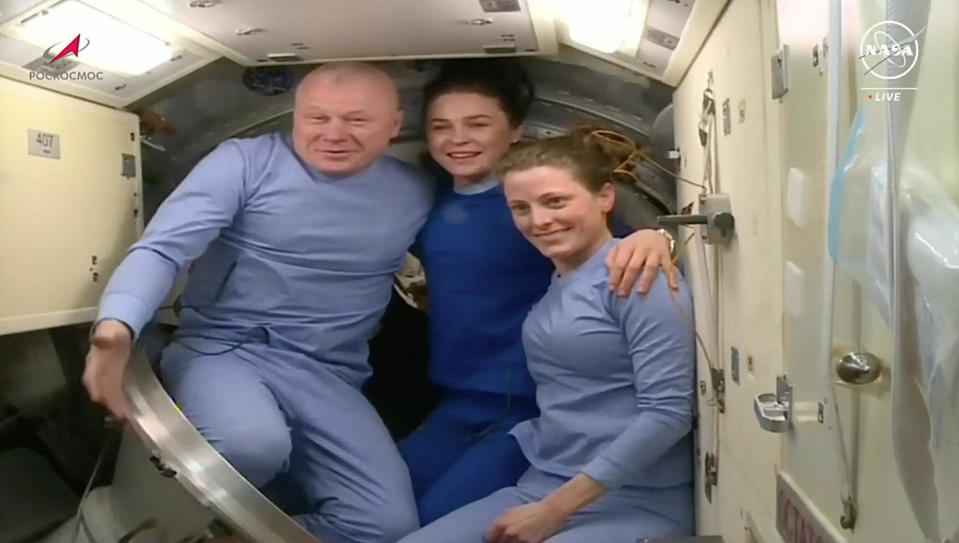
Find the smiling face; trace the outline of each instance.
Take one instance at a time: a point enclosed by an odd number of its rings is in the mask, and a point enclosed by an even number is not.
[[[522,125],[511,127],[509,120],[497,99],[473,92],[449,92],[438,96],[430,103],[427,112],[427,142],[432,158],[451,174],[458,185],[466,185],[483,181],[490,173],[496,163],[522,134]]]
[[[351,68],[334,68],[310,74],[298,88],[294,111],[293,142],[298,156],[324,174],[334,176],[350,175],[364,170],[385,153],[391,141],[399,132],[402,122],[402,112],[399,108],[395,89],[387,75],[373,68],[356,66]]]
[[[608,182],[596,193],[591,192],[566,168],[544,165],[526,169],[509,171],[504,175],[503,188],[515,224],[522,234],[542,253],[553,261],[560,273],[567,273],[583,263],[606,243],[611,236],[605,219],[614,206],[615,190]]]

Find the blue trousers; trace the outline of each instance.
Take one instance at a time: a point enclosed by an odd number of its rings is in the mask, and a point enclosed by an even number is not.
[[[514,485],[529,466],[515,439],[507,433],[515,424],[539,414],[534,399],[527,397],[512,397],[508,403],[504,395],[452,391],[448,390],[439,406],[431,413],[423,424],[400,444],[400,451],[409,468],[421,524],[424,525],[466,504],[482,498],[499,489]]]
[[[664,489],[640,489],[620,490],[609,493],[579,511],[569,518],[561,531],[548,539],[544,543],[633,543],[644,538],[668,538],[692,535],[694,531],[693,498],[692,484]],[[501,489],[485,498],[465,506],[405,537],[398,543],[485,543],[484,536],[489,527],[508,509],[541,500],[569,479],[531,469],[518,482],[516,486]]]
[[[325,365],[302,356],[255,344],[229,350],[230,345],[189,339],[189,349],[177,340],[164,350],[160,366],[163,383],[185,416],[218,451],[257,488],[262,488],[282,472],[296,482],[310,509],[294,519],[326,543],[391,543],[418,528],[415,502],[407,469],[382,421],[355,385]],[[197,354],[195,350],[214,354]]]

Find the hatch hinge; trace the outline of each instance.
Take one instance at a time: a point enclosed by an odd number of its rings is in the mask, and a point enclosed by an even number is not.
[[[707,452],[705,456],[704,467],[704,490],[707,500],[712,504],[712,488],[718,485],[718,452]]]
[[[788,91],[788,56],[789,50],[788,45],[784,44],[771,58],[772,98],[777,99],[782,98]]]
[[[720,414],[725,414],[725,380],[723,368],[710,368],[710,376],[711,384],[714,394],[717,408]]]

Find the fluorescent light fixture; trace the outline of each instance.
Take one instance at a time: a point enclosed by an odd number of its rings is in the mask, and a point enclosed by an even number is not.
[[[108,71],[132,75],[139,75],[172,58],[171,50],[165,42],[112,16],[74,0],[66,0],[49,7],[20,23],[32,41],[46,48],[58,46],[51,50],[52,54],[57,54],[61,48],[66,46],[79,34],[81,38],[81,49],[75,60]]]
[[[563,17],[567,27],[570,40],[604,53],[614,53],[622,43],[628,32],[628,26],[631,22],[630,11],[632,0],[564,0],[563,7]]]

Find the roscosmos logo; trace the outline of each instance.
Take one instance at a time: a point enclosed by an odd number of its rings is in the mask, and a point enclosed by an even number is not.
[[[44,53],[44,57],[53,57],[48,63],[52,63],[69,54],[73,54],[74,57],[79,57],[79,52],[87,48],[90,42],[89,39],[83,38],[81,39],[81,34],[76,34],[78,35],[74,38],[55,55],[51,52],[53,51],[64,42],[59,42],[52,45],[47,48]]]
[[[30,69],[28,79],[33,80],[62,80],[79,81],[104,80],[104,71],[78,70],[74,69],[78,64],[81,52],[90,45],[90,40],[78,34],[71,40],[65,40],[57,42],[47,47],[41,58],[25,67]]]

